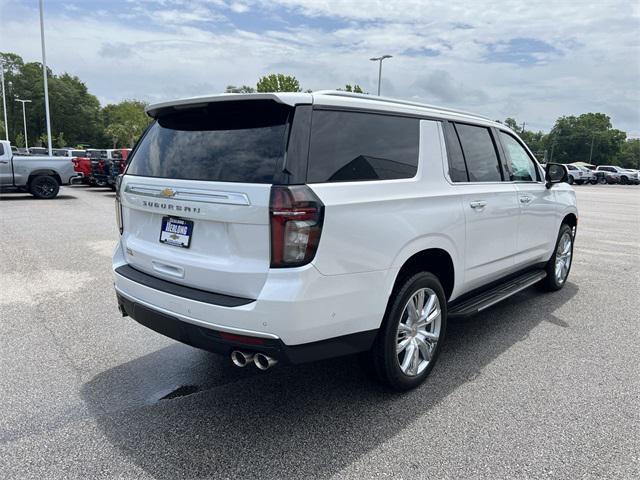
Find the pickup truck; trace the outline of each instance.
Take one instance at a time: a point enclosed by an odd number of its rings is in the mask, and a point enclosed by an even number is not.
[[[2,140],[0,144],[0,188],[3,192],[8,191],[27,191],[37,198],[50,199],[57,196],[60,185],[70,184],[71,179],[77,175],[73,168],[73,164],[68,157],[28,156],[22,156],[14,155],[9,142]]]

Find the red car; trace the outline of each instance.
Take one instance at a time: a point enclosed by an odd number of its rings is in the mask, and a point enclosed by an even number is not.
[[[76,157],[72,159],[74,166],[74,171],[81,173],[82,183],[89,183],[91,176],[91,159],[87,157]]]

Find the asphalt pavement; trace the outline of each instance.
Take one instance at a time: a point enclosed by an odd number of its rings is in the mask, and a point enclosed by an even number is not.
[[[110,256],[118,235],[114,218],[114,194],[108,190],[81,186],[64,187],[56,200],[41,201],[24,194],[2,194],[0,207],[0,479],[55,478],[379,478],[640,478],[640,186],[576,186],[580,215],[573,267],[566,287],[550,295],[531,288],[469,320],[450,322],[445,347],[429,379],[419,389],[403,394],[388,393],[365,376],[354,356],[299,366],[277,366],[267,372],[233,367],[229,360],[170,340],[119,315],[112,284]]]

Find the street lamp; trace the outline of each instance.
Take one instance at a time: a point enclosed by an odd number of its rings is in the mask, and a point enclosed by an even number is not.
[[[47,129],[48,151],[48,155],[52,157],[52,142],[51,133],[50,114],[49,107],[48,86],[47,71],[45,51],[44,21],[43,16],[43,0],[39,0],[40,16],[41,41],[42,51],[42,63],[44,82],[44,96],[45,102],[46,124]]]
[[[6,93],[4,77],[4,64],[0,62],[0,79],[2,87],[2,95],[3,107],[4,119],[5,131],[6,141],[9,141],[8,128],[7,114],[6,99]]]
[[[378,61],[379,63],[379,71],[378,84],[377,95],[380,96],[381,82],[382,61],[388,58],[392,58],[392,56],[390,55],[384,55],[380,57],[378,57],[370,58],[371,61]]]
[[[23,119],[24,129],[25,145],[25,149],[28,149],[27,127],[26,122],[26,118],[25,103],[31,103],[31,100],[15,99],[15,101],[20,102],[22,103]]]

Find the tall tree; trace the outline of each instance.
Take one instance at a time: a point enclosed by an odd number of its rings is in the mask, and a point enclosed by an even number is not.
[[[625,168],[640,169],[640,139],[635,138],[633,139],[627,139],[622,146],[621,150],[616,159],[615,163]]]
[[[301,92],[299,81],[293,76],[281,74],[270,74],[259,79],[257,83],[257,92]]]
[[[116,104],[111,104],[106,106],[103,110],[103,114],[106,136],[113,146],[132,147],[136,141],[142,134],[151,121],[149,117],[145,112],[147,103],[135,100],[126,100]]]
[[[579,161],[590,161],[594,164],[604,164],[609,162],[619,154],[626,138],[626,133],[613,128],[609,117],[602,113],[587,113],[579,116],[565,116],[558,118],[547,139],[547,147],[553,151],[553,161],[564,163]]]
[[[358,84],[354,84],[353,86],[350,84],[346,84],[344,89],[340,88],[338,88],[338,90],[343,91],[355,93],[366,93]]]

